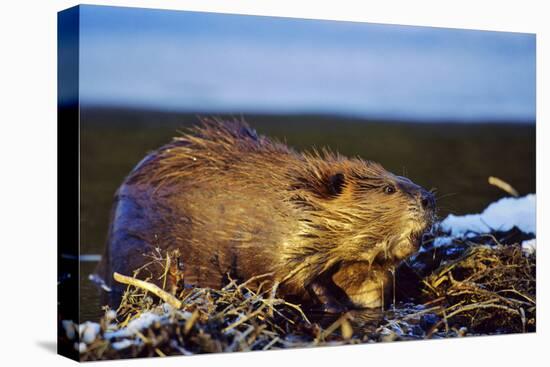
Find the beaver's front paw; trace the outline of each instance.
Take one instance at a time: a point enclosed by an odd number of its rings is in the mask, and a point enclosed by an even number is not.
[[[385,303],[388,299],[391,283],[390,273],[385,267],[378,265],[374,265],[364,262],[357,262],[341,267],[338,272],[333,275],[333,280],[336,285],[345,292],[353,308],[358,309],[370,309],[383,308]]]
[[[315,281],[307,288],[310,294],[317,304],[319,312],[336,314],[345,312],[349,310],[349,302],[348,298],[344,292],[333,284],[320,281]]]

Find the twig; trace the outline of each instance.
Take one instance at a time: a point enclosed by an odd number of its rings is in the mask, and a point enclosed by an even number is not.
[[[175,297],[154,284],[150,283],[134,278],[123,275],[116,272],[113,273],[113,277],[117,282],[125,284],[134,286],[148,291],[152,293],[164,301],[177,309],[181,308],[182,304],[180,300]]]
[[[488,183],[497,187],[511,195],[515,197],[519,196],[518,192],[508,183],[499,178],[492,176],[491,175],[488,179]]]

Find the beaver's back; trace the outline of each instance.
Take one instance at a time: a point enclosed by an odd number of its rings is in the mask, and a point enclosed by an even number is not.
[[[202,130],[197,134],[178,139],[148,156],[129,175],[116,194],[104,263],[100,266],[106,279],[110,279],[114,271],[129,275],[152,259],[145,256],[160,248],[162,255],[173,249],[180,249],[185,283],[205,287],[221,288],[227,274],[235,278],[247,279],[255,275],[280,271],[282,247],[299,231],[296,210],[286,196],[289,171],[299,156],[284,146],[260,138],[251,130],[240,124],[225,124],[223,132]],[[153,274],[152,280],[157,280],[157,274]]]

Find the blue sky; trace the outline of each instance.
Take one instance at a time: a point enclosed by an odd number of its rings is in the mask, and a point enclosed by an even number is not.
[[[104,105],[133,106],[194,112],[269,113],[320,113],[394,119],[475,121],[480,120],[535,121],[535,35],[528,34],[479,31],[251,16],[110,7],[82,6],[80,17],[80,98],[83,105]]]

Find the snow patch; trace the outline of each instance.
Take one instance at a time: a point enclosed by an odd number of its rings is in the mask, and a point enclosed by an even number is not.
[[[87,350],[87,346],[84,342],[80,342],[80,343],[75,342],[74,346],[75,350],[76,350],[81,354],[85,353]]]
[[[531,240],[526,240],[522,242],[522,249],[524,253],[529,254],[533,254],[536,250],[536,239],[529,239]]]
[[[70,320],[62,320],[62,326],[64,329],[66,333],[67,338],[70,340],[72,340],[76,335],[76,330],[74,322]]]
[[[441,222],[441,229],[446,232],[449,232],[453,237],[466,236],[469,232],[482,233],[494,230],[499,231],[507,231],[511,229],[515,226],[525,233],[529,233],[536,234],[536,194],[530,194],[523,197],[517,198],[503,198],[491,204],[480,214],[471,214],[462,216],[450,215]]]
[[[121,340],[123,341],[114,342],[111,344],[112,348],[116,350],[120,350],[125,349],[137,343],[134,341],[126,339]]]
[[[133,320],[128,323],[127,327],[119,330],[105,333],[105,338],[110,339],[120,337],[129,337],[134,335],[143,329],[147,328],[155,322],[160,321],[162,317],[156,314],[149,312],[145,312],[137,318]]]
[[[450,245],[453,241],[454,238],[450,236],[441,236],[443,237],[438,237],[434,239],[433,244],[432,246],[435,248],[443,246]]]
[[[88,321],[87,321],[84,323],[79,325],[78,330],[79,328],[79,334],[82,342],[86,343],[87,344],[91,344],[96,338],[100,331],[100,324]]]

